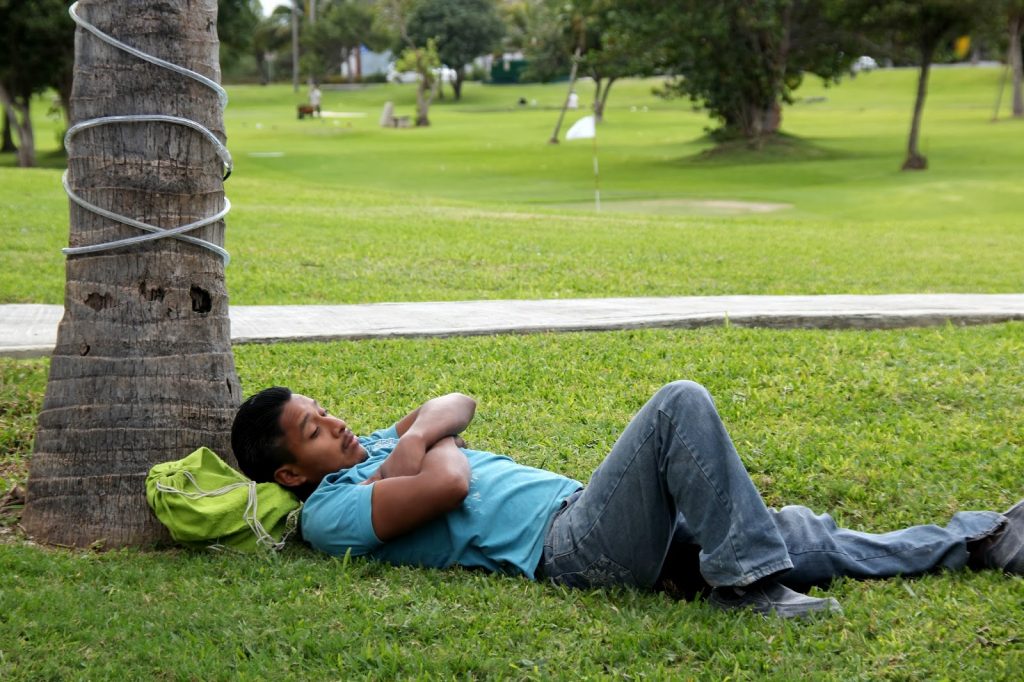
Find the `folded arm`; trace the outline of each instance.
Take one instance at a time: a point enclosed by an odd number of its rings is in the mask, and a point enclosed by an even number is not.
[[[418,473],[428,450],[443,439],[457,436],[469,425],[475,413],[476,402],[471,398],[461,393],[452,393],[428,401],[399,421],[396,426],[400,441],[369,482],[399,476],[410,476]]]
[[[468,461],[451,437],[445,437],[433,444],[421,459],[421,463],[417,472],[411,475],[398,475],[366,482],[374,484],[371,499],[371,519],[375,535],[382,541],[388,541],[413,530],[457,508],[468,494],[471,473]]]

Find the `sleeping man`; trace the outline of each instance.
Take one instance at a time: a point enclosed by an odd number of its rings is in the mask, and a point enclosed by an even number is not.
[[[845,576],[861,579],[916,575],[940,569],[989,568],[1024,575],[1024,499],[1006,512],[970,511],[956,513],[946,526],[922,525],[883,534],[870,534],[838,528],[829,515],[817,515],[804,507],[767,508],[739,458],[708,392],[698,384],[679,380],[660,389],[635,416],[586,485],[555,473],[521,465],[502,455],[469,449],[459,436],[474,417],[476,402],[458,392],[429,400],[394,425],[357,438],[342,419],[330,414],[315,400],[276,386],[251,396],[239,409],[232,428],[232,447],[243,471],[257,482],[274,481],[293,490],[305,502],[301,517],[302,537],[314,547],[333,555],[361,555],[395,564],[443,567],[461,565],[583,588],[623,585],[646,588],[697,580],[712,605],[725,609],[744,608],[785,617],[842,611],[835,599],[810,597],[797,590]],[[693,557],[693,570],[686,563],[669,557]]]

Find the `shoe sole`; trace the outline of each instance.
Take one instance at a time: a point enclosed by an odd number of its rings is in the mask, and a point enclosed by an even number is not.
[[[773,616],[786,619],[810,617],[822,615],[843,615],[843,609],[837,600],[833,598],[826,598],[812,604],[785,606],[781,608],[773,604],[766,608],[756,604],[745,603],[736,603],[723,601],[713,595],[706,601],[717,609],[729,611],[745,610],[760,614],[766,618]]]

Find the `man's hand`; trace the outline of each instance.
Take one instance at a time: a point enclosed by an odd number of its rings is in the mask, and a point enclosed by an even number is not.
[[[375,475],[376,479],[385,479],[397,476],[412,476],[420,472],[424,456],[429,449],[444,438],[458,435],[466,428],[474,416],[476,404],[472,398],[460,393],[452,393],[428,401],[398,422],[396,428],[400,438],[397,445]],[[463,440],[459,447],[466,446]]]
[[[411,531],[458,507],[469,492],[471,471],[468,461],[456,445],[453,438],[447,437],[434,444],[423,457],[419,471],[413,475],[401,475],[377,479],[376,475],[366,482],[374,485],[371,501],[371,519],[374,532],[380,540],[387,541]]]

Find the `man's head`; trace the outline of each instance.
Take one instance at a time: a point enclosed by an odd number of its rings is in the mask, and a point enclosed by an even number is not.
[[[251,479],[258,482],[275,481],[274,473],[280,466],[293,462],[294,458],[284,445],[283,440],[284,433],[280,424],[280,418],[284,408],[293,395],[289,388],[275,386],[263,390],[245,400],[238,410],[233,422],[231,436],[232,449],[242,471]]]
[[[367,458],[365,450],[343,420],[331,415],[314,400],[281,387],[271,387],[252,396],[243,403],[236,415],[232,429],[232,448],[244,473],[257,482],[275,481],[284,486],[309,493],[328,474],[353,466]]]

